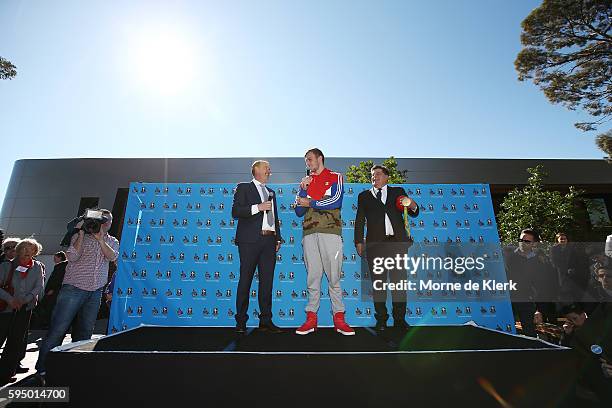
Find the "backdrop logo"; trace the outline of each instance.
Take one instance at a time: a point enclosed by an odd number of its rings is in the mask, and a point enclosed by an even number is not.
[[[155,183],[132,183],[126,208],[116,286],[117,296],[128,301],[112,302],[109,324],[112,332],[143,323],[159,324],[162,317],[164,325],[193,325],[235,326],[233,303],[239,277],[237,248],[234,244],[236,222],[231,213],[235,184]],[[404,185],[404,190],[418,202],[422,213],[411,221],[411,231],[417,242],[434,247],[441,244],[471,243],[475,245],[498,242],[494,217],[487,187],[483,185]],[[295,197],[299,189],[294,185],[269,185],[274,190],[284,244],[278,252],[273,287],[274,313],[281,326],[291,326],[301,319],[307,298],[305,265],[302,250],[302,219],[294,215]],[[412,310],[411,323],[416,325],[434,318],[441,324],[454,324],[472,320],[491,328],[506,329],[512,320],[507,302],[508,292],[497,291],[498,300],[493,303],[484,299],[482,290],[437,292],[423,288],[420,298],[414,296],[407,307]],[[359,192],[370,190],[371,185],[345,184],[342,214],[343,262],[341,279],[348,319],[360,319],[358,325],[373,325],[372,291],[369,268],[363,268],[352,244]],[[504,281],[501,251],[487,250],[485,256],[481,253],[463,255],[487,258],[488,266],[475,277],[475,271],[463,272],[465,277]],[[329,294],[324,282],[320,317],[320,325],[331,325]],[[252,301],[248,312],[249,316],[256,316],[259,276],[256,272],[249,294]],[[434,270],[430,279],[423,270],[423,279],[444,280]],[[424,249],[432,257],[435,249]],[[435,302],[426,306],[420,305],[422,301]],[[465,313],[468,306],[477,313]],[[257,318],[248,323],[257,325]]]

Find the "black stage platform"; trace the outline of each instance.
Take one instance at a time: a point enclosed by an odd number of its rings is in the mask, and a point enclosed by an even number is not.
[[[386,407],[405,406],[556,407],[569,395],[575,378],[577,359],[573,351],[534,339],[502,333],[472,326],[432,327],[413,327],[408,332],[389,330],[382,336],[367,328],[358,328],[355,336],[342,336],[329,329],[322,329],[310,335],[299,336],[288,330],[278,335],[252,330],[238,339],[231,328],[175,327],[143,326],[96,340],[64,346],[49,354],[47,366],[47,386],[70,386],[71,406],[118,406],[133,403],[150,406],[195,404],[209,406],[314,406]]]

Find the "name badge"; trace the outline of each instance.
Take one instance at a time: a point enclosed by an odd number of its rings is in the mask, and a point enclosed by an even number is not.
[[[22,266],[18,266],[17,268],[16,266],[16,271],[20,272],[24,272],[28,271],[28,268]]]

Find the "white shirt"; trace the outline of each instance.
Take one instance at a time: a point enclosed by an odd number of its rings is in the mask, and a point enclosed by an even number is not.
[[[254,183],[262,201],[263,202],[267,201],[270,199],[268,196],[264,196],[261,186],[265,186],[264,184],[255,179],[251,180]],[[262,224],[262,230],[275,231],[275,225],[269,225],[267,221],[267,217],[264,213]],[[260,212],[258,208],[258,204],[251,205],[251,214],[254,215]],[[273,221],[276,218],[274,212],[274,205],[271,210],[273,217]]]
[[[390,220],[388,216],[385,211],[385,234],[388,235],[394,235],[394,231]],[[381,199],[383,204],[386,204],[387,196],[387,185],[386,185],[381,188],[382,194]],[[371,191],[375,199],[377,199],[377,190],[374,186],[370,191]]]

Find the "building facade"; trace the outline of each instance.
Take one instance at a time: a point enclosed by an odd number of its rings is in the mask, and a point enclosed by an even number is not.
[[[0,226],[7,236],[27,237],[33,235],[44,245],[44,254],[51,254],[60,249],[59,244],[66,231],[66,224],[86,208],[98,207],[111,209],[115,217],[111,234],[120,237],[130,181],[152,182],[234,183],[251,180],[251,163],[259,158],[245,158],[127,159],[24,159],[15,163],[0,215]],[[525,184],[528,176],[526,169],[541,164],[549,174],[546,183],[549,188],[564,191],[571,185],[584,190],[587,198],[601,200],[608,215],[612,218],[612,167],[603,160],[513,159],[475,159],[397,158],[399,170],[407,170],[407,183],[485,183],[490,185],[496,212],[507,191]],[[281,158],[262,158],[270,161],[273,174],[270,183],[297,183],[305,174],[303,157]],[[325,164],[331,169],[344,173],[349,166],[364,160],[372,160],[376,163],[382,162],[383,158],[342,158],[328,157]]]

